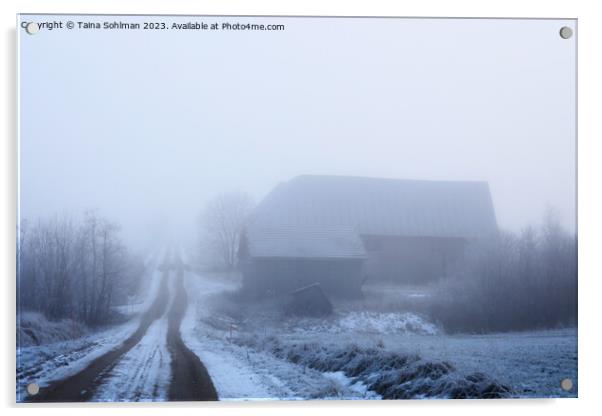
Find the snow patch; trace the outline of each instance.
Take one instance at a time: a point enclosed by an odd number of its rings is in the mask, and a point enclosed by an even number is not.
[[[38,346],[22,347],[17,349],[17,372],[16,376],[17,400],[22,400],[25,393],[25,387],[29,382],[34,382],[43,387],[48,385],[52,381],[69,377],[84,369],[95,359],[120,345],[129,336],[133,333],[138,326],[137,322],[131,321],[125,324],[79,338],[62,342],[57,342],[45,345]]]
[[[438,327],[419,316],[412,313],[400,313],[360,312],[345,312],[337,314],[335,317],[329,319],[309,318],[296,318],[290,319],[285,323],[287,330],[293,333],[311,333],[320,332],[332,334],[349,333],[363,333],[389,335],[396,334],[438,335],[440,332]]]
[[[351,397],[344,397],[347,399],[380,399],[383,397],[378,394],[369,390],[368,391],[368,386],[361,381],[356,381],[349,377],[347,377],[343,371],[337,371],[333,372],[324,372],[324,376],[328,378],[338,385],[338,390],[344,390],[346,389],[351,391],[355,394]]]
[[[436,335],[440,332],[436,326],[417,315],[412,313],[387,313],[365,312],[351,312],[341,318],[338,325],[345,331],[356,331],[391,334],[392,333],[402,333],[426,335]]]
[[[189,298],[189,306],[181,328],[183,339],[188,348],[196,354],[206,367],[212,379],[220,400],[280,400],[377,398],[375,394],[364,389],[363,385],[341,377],[315,370],[305,365],[301,365],[276,357],[269,352],[257,350],[234,342],[239,331],[235,328],[231,336],[229,326],[217,327],[208,323],[213,321],[214,313],[209,306],[211,297],[227,288],[232,289],[223,283],[186,273],[185,284]]]

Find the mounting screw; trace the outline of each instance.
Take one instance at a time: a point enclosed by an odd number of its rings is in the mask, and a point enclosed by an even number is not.
[[[570,378],[566,378],[562,380],[561,381],[560,386],[562,390],[567,391],[568,391],[572,390],[573,386],[573,383],[571,379]]]
[[[27,24],[25,28],[27,33],[31,35],[36,34],[39,30],[40,29],[38,24],[34,22],[31,22]]]
[[[560,36],[564,39],[568,39],[572,37],[573,33],[573,29],[567,26],[565,26],[561,28],[559,32]]]
[[[39,392],[39,387],[37,383],[30,383],[26,386],[26,390],[29,396],[34,396],[38,394]]]

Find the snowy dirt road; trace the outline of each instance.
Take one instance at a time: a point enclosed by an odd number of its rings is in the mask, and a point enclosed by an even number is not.
[[[174,298],[169,312],[168,319],[167,345],[171,356],[171,373],[173,377],[169,389],[169,401],[198,401],[217,400],[217,393],[209,375],[204,365],[199,359],[184,343],[180,331],[181,323],[187,308],[188,303],[186,290],[183,283],[183,268],[181,267],[177,272],[176,280],[174,282]]]
[[[39,394],[27,397],[27,401],[42,402],[119,401],[160,401],[164,400],[181,401],[217,400],[217,395],[210,378],[203,364],[185,345],[180,334],[180,325],[187,308],[187,296],[182,281],[183,265],[179,260],[164,266],[160,284],[155,299],[147,311],[141,316],[139,325],[135,332],[125,339],[122,343],[92,360],[81,370],[64,378],[51,381],[41,387]]]

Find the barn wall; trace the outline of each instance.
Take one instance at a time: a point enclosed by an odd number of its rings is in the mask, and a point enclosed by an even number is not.
[[[461,259],[465,250],[466,240],[457,238],[409,237],[369,236],[363,236],[364,244],[368,253],[368,259],[366,263],[366,273],[368,282],[375,282],[382,281],[406,284],[427,284],[445,276],[449,269]]]
[[[364,278],[363,269],[363,260],[357,259],[299,259],[265,258],[263,259],[249,259],[242,264],[243,280],[243,288],[249,293],[260,295],[289,293],[296,289],[318,282],[326,294],[331,296],[350,297],[356,297],[361,295],[361,286]]]

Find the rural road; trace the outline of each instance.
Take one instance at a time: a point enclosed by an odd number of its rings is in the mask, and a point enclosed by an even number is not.
[[[183,282],[183,267],[179,267],[174,285],[175,291],[174,298],[168,316],[168,324],[167,343],[171,358],[172,379],[168,396],[170,401],[200,401],[217,400],[217,394],[206,368],[199,359],[183,342],[180,331],[181,323],[188,304],[186,291]]]
[[[194,353],[189,350],[182,340],[180,329],[181,323],[187,308],[187,296],[183,283],[184,266],[179,258],[175,258],[171,263],[166,262],[161,268],[163,272],[157,296],[148,310],[142,315],[137,330],[119,346],[95,359],[85,368],[72,376],[52,382],[47,387],[42,387],[37,395],[28,397],[28,402],[83,402],[92,400],[97,389],[105,380],[113,376],[112,371],[118,364],[124,355],[137,346],[146,335],[150,326],[159,319],[167,319],[168,324],[166,344],[171,360],[171,379],[167,397],[153,397],[153,392],[147,392],[153,398],[174,401],[203,401],[218,400],[217,394],[206,368]],[[137,396],[125,399],[135,401]],[[167,312],[173,290],[171,306]],[[131,373],[136,373],[138,369],[132,369]]]

